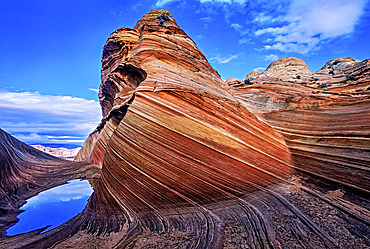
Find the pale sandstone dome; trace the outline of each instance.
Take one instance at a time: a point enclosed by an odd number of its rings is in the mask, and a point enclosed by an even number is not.
[[[245,80],[251,79],[255,78],[261,74],[263,73],[259,72],[252,72],[248,74],[247,74],[245,78]]]
[[[307,64],[303,61],[299,59],[291,57],[285,57],[287,58],[282,58],[275,61],[271,63],[263,73],[264,75],[273,76],[277,76],[296,75],[306,75],[311,74],[310,70],[308,68]]]
[[[240,80],[235,78],[231,78],[225,81],[225,83],[229,86],[235,86],[233,87],[238,86],[243,84],[245,83]]]
[[[356,64],[356,60],[355,60],[351,57],[348,57],[344,58],[339,58],[328,61],[321,69],[338,69],[347,67],[352,66],[355,62]]]

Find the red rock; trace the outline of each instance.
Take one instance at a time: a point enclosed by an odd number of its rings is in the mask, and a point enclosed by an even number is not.
[[[240,88],[230,89],[237,98],[253,113],[283,135],[292,154],[294,168],[301,171],[364,191],[370,191],[368,168],[370,164],[368,136],[370,132],[370,95],[369,66],[367,60],[363,62],[356,62],[349,57],[344,60],[337,59],[327,63],[321,71],[311,74],[319,80],[304,84],[295,82],[295,77],[286,78],[273,82],[266,81],[259,84]],[[323,71],[333,67],[337,67],[336,74],[323,76]],[[337,77],[340,70],[341,76]]]
[[[229,86],[231,86],[236,87],[244,84],[244,82],[242,82],[242,81],[235,78],[231,78],[227,80],[226,81],[225,83]]]
[[[141,216],[150,212],[161,212],[169,207],[176,208],[184,206],[203,205],[245,194],[286,178],[290,173],[290,154],[282,139],[267,125],[259,121],[237,102],[223,86],[221,78],[210,65],[191,39],[179,28],[167,11],[151,11],[140,20],[133,30],[121,29],[115,32],[109,37],[103,52],[102,65],[102,82],[99,95],[103,111],[104,119],[103,125],[92,134],[81,150],[91,162],[102,164],[102,180],[101,191],[109,192],[131,216]],[[163,13],[170,19],[159,26],[157,16]]]

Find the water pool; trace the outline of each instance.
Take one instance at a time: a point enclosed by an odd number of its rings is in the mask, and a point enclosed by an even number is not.
[[[44,191],[26,201],[28,202],[19,209],[26,210],[16,217],[20,220],[15,224],[6,231],[7,236],[11,236],[27,232],[50,225],[44,232],[54,228],[62,224],[75,216],[82,211],[85,207],[89,198],[93,191],[91,186],[87,180],[75,180],[71,180],[66,184]]]

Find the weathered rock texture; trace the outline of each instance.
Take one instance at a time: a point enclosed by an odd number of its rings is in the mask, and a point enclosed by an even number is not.
[[[294,168],[315,176],[328,179],[366,192],[370,191],[369,167],[370,163],[370,144],[369,140],[370,128],[370,61],[356,62],[351,58],[331,60],[320,71],[313,73],[300,73],[301,77],[297,79],[297,73],[289,78],[279,76],[287,74],[281,72],[292,72],[291,67],[295,68],[294,65],[286,64],[286,58],[273,62],[274,67],[279,68],[276,74],[269,74],[270,80],[261,82],[261,78],[266,77],[268,69],[257,78],[251,80],[253,85],[242,85],[231,89],[235,97],[239,99],[250,111],[269,124],[277,131],[283,135],[292,154]],[[332,74],[329,69],[335,71]],[[292,58],[287,58],[292,62]]]
[[[133,29],[124,28],[112,33],[105,45],[102,58],[102,82],[99,93],[103,116],[102,122],[86,141],[75,160],[101,165],[101,178],[93,183],[95,190],[86,208],[81,214],[59,227],[43,234],[32,233],[4,239],[0,244],[9,247],[45,247],[64,248],[68,247],[91,248],[317,248],[359,248],[369,246],[369,209],[365,181],[368,177],[366,159],[358,158],[364,155],[367,143],[360,128],[353,128],[359,136],[348,136],[348,143],[336,144],[341,139],[334,136],[334,142],[304,142],[293,144],[299,136],[309,140],[320,132],[325,133],[335,119],[323,120],[322,128],[312,134],[305,129],[301,132],[294,127],[285,132],[284,126],[308,123],[304,115],[268,118],[269,116],[289,108],[300,110],[300,100],[290,104],[287,95],[294,94],[285,82],[282,89],[266,88],[263,94],[253,94],[262,91],[256,86],[234,80],[224,82],[192,41],[179,27],[167,11],[151,11],[140,20]],[[281,76],[291,80],[296,73],[311,75],[303,61],[290,58],[282,61],[285,66],[275,63],[268,74],[253,74],[257,83],[262,82],[263,77],[276,80]],[[353,126],[366,118],[366,101],[355,110]],[[305,157],[315,162],[317,172],[305,165]],[[293,65],[295,69],[286,74],[274,73],[283,70],[288,65]],[[329,173],[325,166],[331,167],[336,177],[321,177]],[[330,150],[333,143],[336,153],[317,152],[323,148]],[[333,106],[333,113],[342,113],[342,106]],[[351,105],[344,101],[343,108],[350,114]],[[342,150],[350,154],[352,147],[357,154],[343,156]],[[311,91],[303,91],[301,99],[310,98],[306,93]],[[356,160],[356,167],[349,167],[350,160]],[[360,178],[357,185],[352,168]],[[341,134],[353,131],[343,128]],[[342,166],[339,170],[328,163]],[[342,179],[346,171],[349,180]],[[287,89],[289,93],[279,94]],[[337,185],[341,180],[346,184]],[[297,173],[293,168],[301,169]],[[325,118],[325,111],[320,117]],[[270,85],[277,86],[275,81]]]

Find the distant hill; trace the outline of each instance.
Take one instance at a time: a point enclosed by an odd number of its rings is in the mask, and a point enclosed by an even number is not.
[[[49,146],[39,145],[31,145],[32,147],[37,149],[48,154],[61,158],[68,160],[73,160],[74,158],[77,154],[81,147],[73,148],[71,149],[63,147],[55,148]]]
[[[71,144],[55,143],[40,143],[36,144],[31,144],[31,146],[37,145],[41,145],[45,147],[55,148],[59,148],[63,147],[61,148],[71,149],[80,148],[81,146],[82,145]]]

